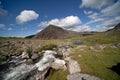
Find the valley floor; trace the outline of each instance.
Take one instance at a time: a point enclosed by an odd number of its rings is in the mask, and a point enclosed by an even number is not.
[[[11,47],[4,47],[10,45],[5,43],[6,41],[11,44],[11,41],[13,45],[17,45],[17,46],[18,47],[14,47],[13,46],[14,50],[10,52],[15,53],[16,50],[20,48],[20,49],[24,46],[20,47],[22,45],[18,45],[16,44],[19,43],[23,42],[23,44],[25,43],[24,47],[29,46],[29,44],[32,45],[32,49],[33,47],[36,51],[38,46],[39,47],[45,45],[54,44],[59,46],[64,45],[68,45],[72,46],[72,53],[70,55],[71,58],[75,60],[80,64],[81,72],[87,74],[93,75],[102,79],[103,80],[120,80],[120,74],[118,74],[114,71],[111,70],[112,66],[114,66],[120,63],[120,43],[119,41],[120,39],[115,37],[111,37],[111,39],[105,38],[104,39],[99,36],[94,37],[96,36],[88,37],[90,36],[86,37],[78,38],[79,37],[74,38],[59,40],[47,40],[29,39],[0,39],[0,51],[1,49],[0,56],[0,62],[4,61],[3,56],[4,56],[2,52],[6,51],[6,54],[4,55],[8,55],[9,53],[9,48]],[[57,70],[53,71],[50,71],[50,73],[48,77],[45,79],[50,80],[66,80],[67,75],[69,74],[68,70],[64,71],[62,70]],[[82,44],[74,44],[78,41],[79,43],[81,40]]]

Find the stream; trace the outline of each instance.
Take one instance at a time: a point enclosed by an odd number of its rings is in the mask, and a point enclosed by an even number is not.
[[[2,70],[0,73],[1,77],[0,75],[0,80],[34,80],[37,78],[35,77],[40,77],[41,74],[43,76],[45,74],[45,70],[47,74],[47,71],[50,66],[54,60],[55,59],[54,54],[57,54],[55,53],[57,52],[48,50],[46,51],[45,51],[42,58],[41,57],[41,61],[40,59],[37,63],[30,65],[25,64],[27,63],[22,63],[22,61],[21,61],[17,58],[16,60],[16,58],[13,60],[16,64],[16,62],[21,63],[16,66],[10,66],[6,69]]]

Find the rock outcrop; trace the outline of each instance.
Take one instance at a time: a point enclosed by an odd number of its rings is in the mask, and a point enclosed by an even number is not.
[[[73,73],[75,74],[71,74],[67,76],[67,80],[102,80],[100,78],[86,74],[78,73]]]
[[[66,70],[67,68],[65,64],[67,63],[63,60],[57,59],[55,59],[53,63],[51,65],[52,68],[56,70],[61,69]]]
[[[31,57],[32,60],[34,60],[40,57],[39,56],[37,53],[33,53]]]
[[[70,58],[69,60],[68,58],[68,69],[70,74],[76,73],[81,71],[80,66],[77,61],[74,60]]]
[[[24,51],[21,56],[23,60],[24,59],[29,59],[29,54],[28,53]]]

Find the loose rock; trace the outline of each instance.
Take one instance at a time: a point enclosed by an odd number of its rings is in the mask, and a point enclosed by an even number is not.
[[[64,60],[56,59],[55,60],[52,64],[51,67],[56,70],[61,69],[62,69],[66,70],[67,68],[65,64],[65,61]]]
[[[21,56],[22,56],[23,59],[28,59],[29,57],[28,53],[24,51]]]
[[[31,59],[35,60],[36,59],[40,56],[36,53],[33,53],[31,57]]]
[[[74,60],[70,58],[68,61],[68,69],[70,73],[71,74],[76,73],[81,71],[80,66],[77,61]]]
[[[75,74],[71,74],[67,76],[67,80],[102,80],[100,78],[86,74],[78,73],[73,73]]]

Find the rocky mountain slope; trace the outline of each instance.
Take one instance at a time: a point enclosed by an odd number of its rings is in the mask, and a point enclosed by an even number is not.
[[[106,32],[109,33],[119,33],[120,35],[120,23],[118,24],[112,29],[107,30]]]
[[[92,35],[95,34],[99,33],[97,32],[78,32],[66,30],[58,26],[52,25],[50,25],[44,29],[36,34],[35,35],[31,35],[24,38],[31,38],[46,39],[60,39],[73,37],[86,36]],[[120,33],[120,23],[118,24],[112,29],[106,30],[108,31],[103,32],[103,35],[105,33],[107,35],[119,35]]]
[[[35,35],[34,38],[47,39],[60,39],[66,37],[68,35],[68,31],[61,28],[57,26],[51,25],[49,25],[49,26]]]

